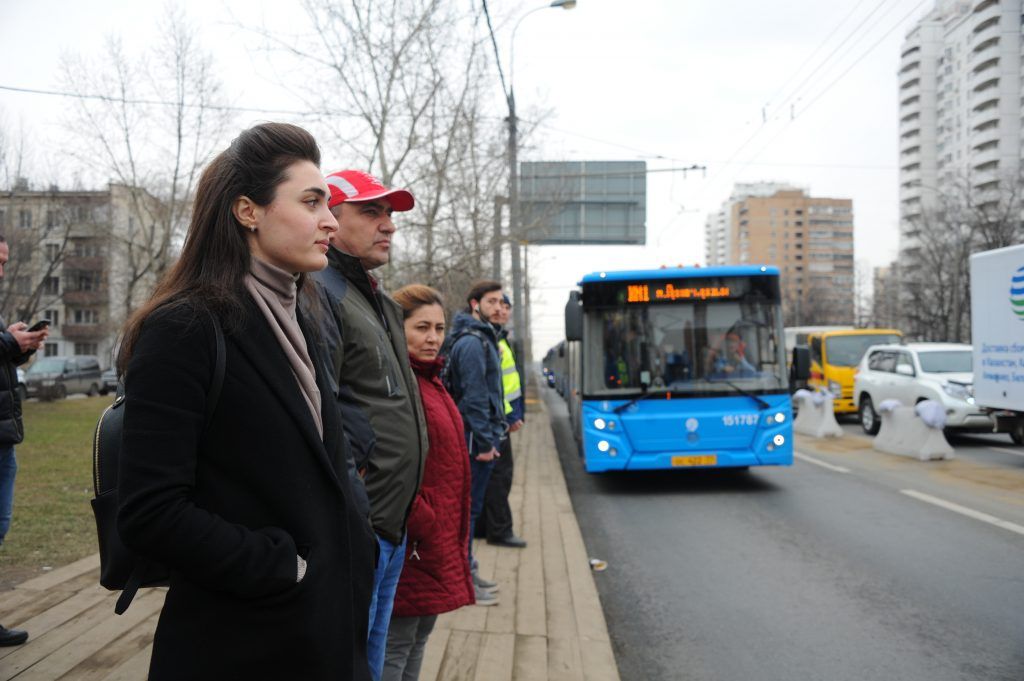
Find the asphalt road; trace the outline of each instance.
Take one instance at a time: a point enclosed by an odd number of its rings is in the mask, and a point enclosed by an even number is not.
[[[748,472],[694,471],[595,476],[582,472],[562,402],[549,389],[544,392],[572,500],[589,554],[608,561],[608,569],[595,575],[622,677],[626,681],[665,679],[696,681],[865,681],[1024,680],[1024,535],[902,494],[907,475],[868,468],[835,470],[800,458],[793,467],[752,469]],[[994,465],[1020,466],[1024,461],[1004,452]],[[958,501],[971,501],[972,489],[957,489]],[[1000,502],[989,499],[985,509],[1000,508]],[[984,451],[979,456],[998,457],[1000,452]],[[920,488],[934,493],[936,481]]]

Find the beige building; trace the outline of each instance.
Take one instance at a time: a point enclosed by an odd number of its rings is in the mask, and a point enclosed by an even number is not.
[[[32,190],[23,181],[18,187],[0,194],[0,232],[10,246],[10,262],[0,283],[0,312],[8,324],[20,320],[30,323],[43,318],[51,320],[51,333],[41,353],[45,356],[84,354],[98,356],[102,367],[111,366],[116,337],[129,311],[148,297],[165,256],[155,259],[154,236],[158,234],[160,203],[148,193],[113,184],[101,191],[60,190],[54,186],[47,190]]]
[[[811,197],[805,190],[787,185],[763,183],[751,185],[737,184],[729,200],[724,203],[720,212],[707,218],[707,264],[765,264],[777,266],[781,274],[785,321],[790,326],[817,324],[851,324],[854,318],[854,253],[852,200]]]

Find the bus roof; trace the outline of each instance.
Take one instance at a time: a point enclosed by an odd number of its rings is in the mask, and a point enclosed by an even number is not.
[[[724,266],[659,268],[655,269],[594,272],[584,275],[578,285],[610,281],[623,281],[667,279],[769,275],[778,276],[779,272],[778,267],[767,265],[728,265]]]
[[[819,336],[825,338],[843,336],[870,335],[875,334],[888,334],[902,336],[902,332],[898,329],[884,328],[855,328],[851,329],[813,332],[808,336]]]

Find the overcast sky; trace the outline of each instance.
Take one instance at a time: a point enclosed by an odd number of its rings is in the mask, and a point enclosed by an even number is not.
[[[649,170],[704,165],[707,173],[656,172],[648,176],[647,245],[643,247],[532,247],[534,353],[541,352],[563,336],[562,311],[567,292],[586,271],[703,262],[704,219],[726,199],[734,183],[765,180],[796,183],[818,196],[854,199],[856,258],[877,266],[894,259],[897,247],[897,80],[899,48],[908,27],[932,7],[932,0],[791,0],[785,3],[756,0],[580,0],[575,10],[546,9],[523,20],[515,40],[515,86],[519,111],[551,110],[533,149],[520,160],[647,160]],[[154,24],[165,3],[153,0],[0,0],[0,86],[53,89],[61,52],[98,54],[105,34],[121,34],[130,47],[153,39]],[[182,3],[191,19],[202,25],[204,45],[213,52],[232,100],[254,108],[294,108],[247,47],[253,41],[233,27],[232,18],[269,14],[276,26],[301,21],[303,13],[291,0],[195,0]],[[59,150],[46,146],[46,141],[60,138],[61,98],[0,91],[0,114],[7,123],[22,125],[31,139],[40,141],[32,164],[45,169],[59,163]],[[493,13],[517,16],[545,3],[490,0]],[[507,61],[510,24],[499,27],[498,45]],[[324,168],[348,164],[325,148]]]

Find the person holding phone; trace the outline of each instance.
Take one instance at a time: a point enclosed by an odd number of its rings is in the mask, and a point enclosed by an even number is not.
[[[22,408],[17,389],[17,366],[24,364],[34,352],[41,347],[48,335],[47,328],[30,329],[26,323],[20,321],[8,326],[0,317],[0,328],[7,328],[0,332],[0,545],[2,545],[11,525],[12,518],[14,489],[17,466],[14,446],[23,440]],[[28,639],[27,631],[6,629],[0,624],[0,646],[20,645]],[[9,246],[4,237],[0,234],[0,279],[3,278],[5,266],[10,256]]]

